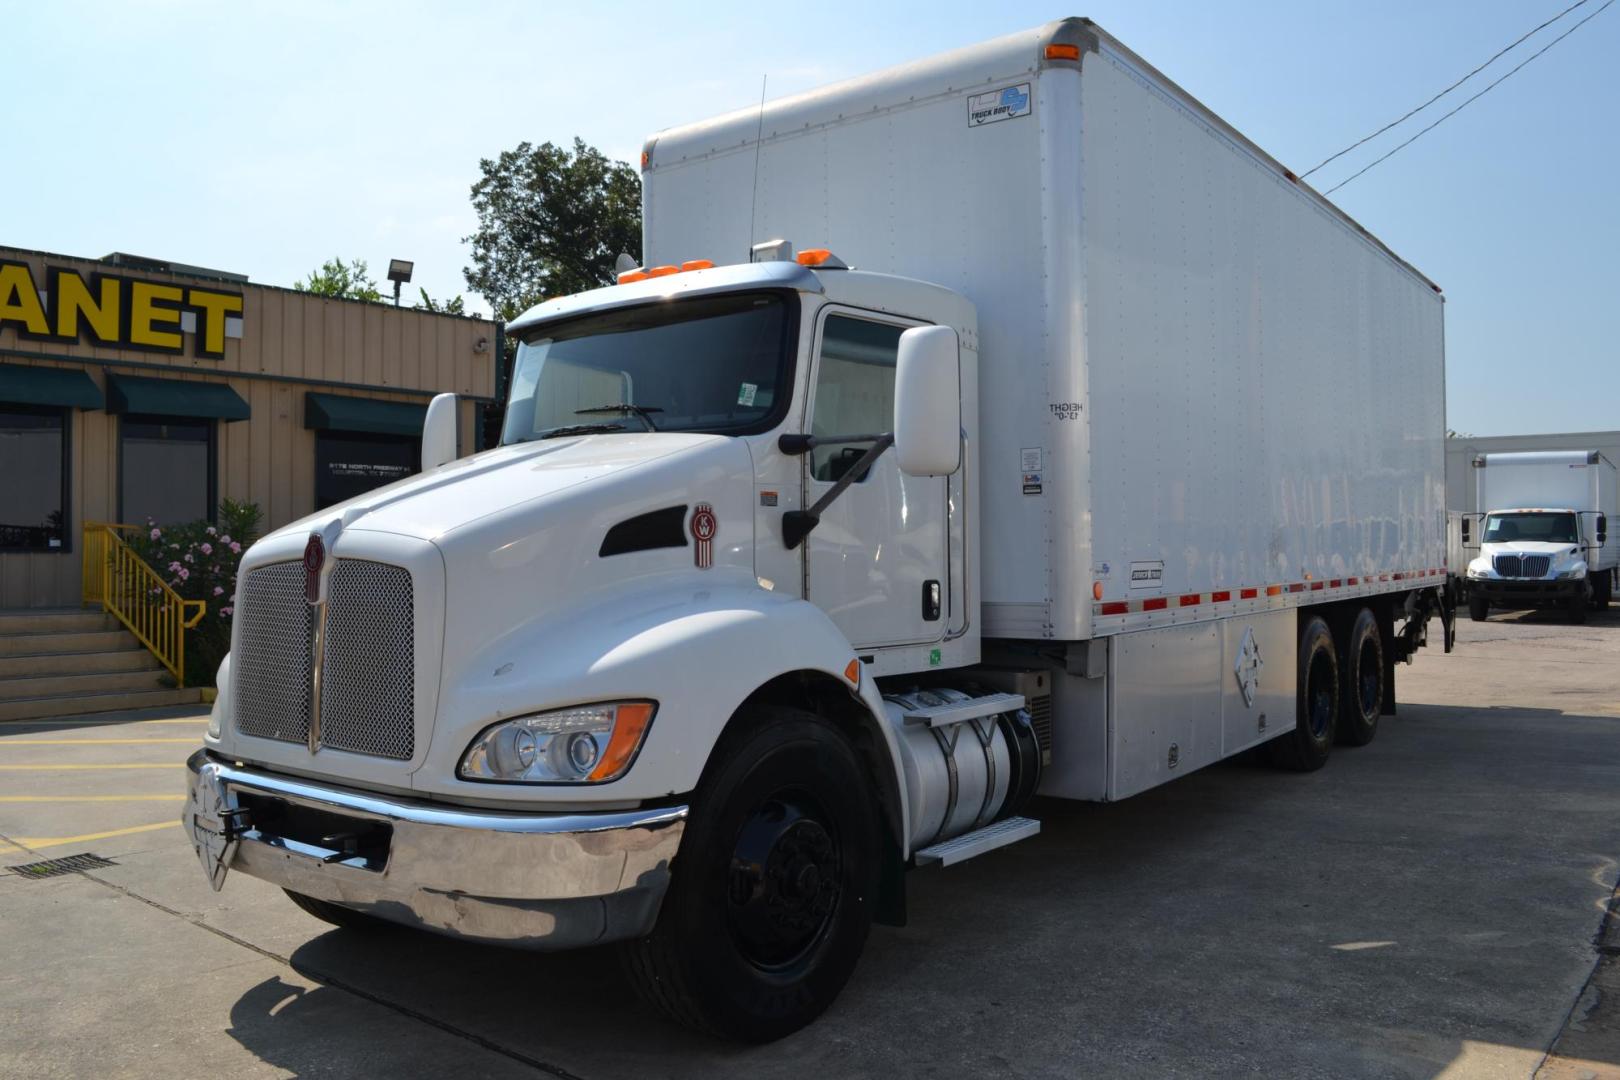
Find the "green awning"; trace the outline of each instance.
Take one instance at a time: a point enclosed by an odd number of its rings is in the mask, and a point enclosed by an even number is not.
[[[394,435],[419,437],[422,433],[426,412],[426,405],[311,392],[306,394],[305,427],[309,429]]]
[[[249,404],[225,383],[198,382],[128,376],[109,373],[107,377],[108,402],[107,411],[111,413],[190,417],[236,421],[248,419],[251,414]]]
[[[69,407],[81,409],[99,409],[103,407],[103,394],[84,370],[4,364],[0,364],[0,403]]]

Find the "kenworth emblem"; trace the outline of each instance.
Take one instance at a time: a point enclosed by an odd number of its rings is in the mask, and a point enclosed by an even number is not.
[[[321,534],[312,531],[306,544],[302,559],[304,575],[304,592],[307,603],[313,606],[321,602],[321,579],[326,557],[325,547]]]
[[[706,503],[698,503],[694,509],[690,523],[690,530],[695,542],[695,563],[699,569],[710,569],[713,564],[713,540],[717,531],[717,519],[711,505]]]

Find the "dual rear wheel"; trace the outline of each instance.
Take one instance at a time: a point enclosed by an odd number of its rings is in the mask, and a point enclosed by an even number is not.
[[[1377,619],[1369,608],[1362,608],[1335,633],[1321,615],[1309,615],[1302,624],[1297,655],[1298,675],[1297,723],[1293,730],[1264,745],[1270,763],[1294,771],[1313,771],[1325,765],[1335,743],[1364,746],[1375,738],[1384,702],[1385,680],[1384,645]]]

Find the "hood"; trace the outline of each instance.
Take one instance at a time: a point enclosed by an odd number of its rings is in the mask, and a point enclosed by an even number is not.
[[[301,544],[312,528],[340,517],[344,528],[393,533],[434,541],[491,515],[509,512],[533,500],[543,499],[636,467],[730,441],[721,435],[647,432],[603,434],[529,442],[505,446],[453,461],[433,470],[387,485],[289,524],[265,537],[265,541],[295,535]]]
[[[1557,542],[1517,540],[1502,542],[1486,542],[1481,545],[1481,552],[1486,555],[1505,554],[1525,554],[1557,556],[1571,554],[1572,550],[1578,554],[1581,545],[1573,542]]]

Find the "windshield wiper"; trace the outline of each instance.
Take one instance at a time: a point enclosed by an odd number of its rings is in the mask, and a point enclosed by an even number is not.
[[[628,415],[632,414],[637,416],[646,426],[647,430],[657,432],[657,428],[650,417],[651,413],[665,411],[660,407],[641,406],[628,403],[610,403],[594,407],[575,410],[576,415],[615,412]]]
[[[568,425],[552,428],[528,437],[519,441],[534,441],[576,435],[603,433],[624,430],[624,426],[620,424],[604,423],[591,423],[585,424]]]

